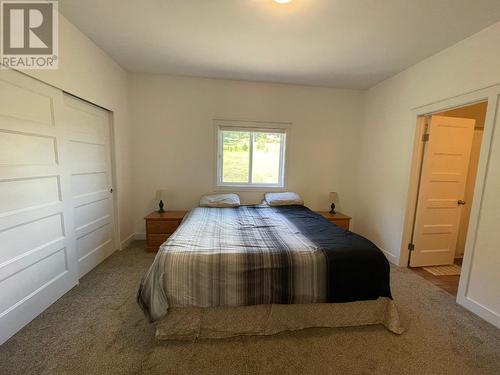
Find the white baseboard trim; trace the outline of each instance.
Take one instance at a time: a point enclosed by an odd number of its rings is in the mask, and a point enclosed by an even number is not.
[[[388,260],[388,261],[394,265],[399,266],[399,258],[393,254],[383,249],[380,249],[384,254]]]
[[[457,303],[486,321],[490,323],[500,329],[500,314],[486,307],[469,297],[464,297],[459,295],[457,299]]]
[[[132,233],[122,241],[121,240],[120,246],[120,250],[124,250],[125,249],[134,241],[136,234],[137,233]]]

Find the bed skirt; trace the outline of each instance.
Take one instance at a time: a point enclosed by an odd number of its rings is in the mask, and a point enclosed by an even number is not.
[[[282,305],[278,304],[235,307],[221,307],[199,308],[195,307],[177,308],[171,308],[166,316],[156,323],[156,338],[160,340],[184,340],[193,341],[197,339],[219,339],[237,336],[260,335],[270,335],[285,331],[291,331],[315,327],[343,327],[381,324],[396,335],[404,332],[394,300],[384,297],[374,300],[343,303],[299,304]]]

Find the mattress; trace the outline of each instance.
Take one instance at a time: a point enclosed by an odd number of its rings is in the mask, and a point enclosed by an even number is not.
[[[177,230],[161,247],[148,271],[142,279],[137,298],[139,304],[149,319],[154,322],[164,317],[170,309],[185,307],[230,307],[259,305],[337,303],[372,300],[382,297],[392,299],[389,282],[390,276],[389,264],[382,252],[371,242],[365,238],[335,225],[304,206],[242,206],[235,208],[196,208],[189,212]]]

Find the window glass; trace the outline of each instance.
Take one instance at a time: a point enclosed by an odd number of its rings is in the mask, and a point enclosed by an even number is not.
[[[252,175],[252,183],[269,184],[278,184],[280,179],[280,168],[281,146],[281,139],[283,135],[279,133],[275,133],[253,132],[253,152]]]
[[[221,186],[239,186],[284,187],[284,152],[286,132],[261,129],[236,128],[227,127],[218,129],[218,150],[217,173],[218,179],[217,184]]]
[[[244,183],[249,183],[250,143],[251,132],[242,131],[228,131],[224,130],[222,138],[223,140],[223,182]]]

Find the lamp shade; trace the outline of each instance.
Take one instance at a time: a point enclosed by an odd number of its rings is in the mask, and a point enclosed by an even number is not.
[[[167,193],[167,191],[161,189],[156,191],[156,200],[159,201],[161,200],[166,201]]]
[[[338,203],[339,199],[338,194],[337,192],[330,192],[329,194],[329,198],[331,203]]]

